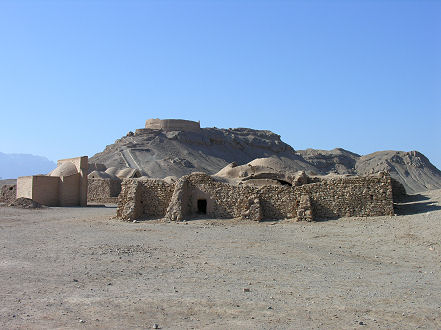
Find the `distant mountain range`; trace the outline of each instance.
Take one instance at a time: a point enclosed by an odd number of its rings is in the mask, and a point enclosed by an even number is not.
[[[0,152],[0,179],[14,179],[20,176],[34,175],[39,174],[46,174],[55,168],[56,164],[44,157],[28,154],[6,154]]]
[[[90,163],[102,163],[109,167],[123,168],[128,167],[139,169],[142,173],[150,177],[163,178],[169,176],[177,177],[197,171],[213,174],[232,162],[242,165],[250,162],[257,158],[276,157],[278,161],[269,163],[282,164],[280,170],[285,171],[295,171],[302,170],[312,173],[325,175],[331,173],[342,174],[363,175],[381,171],[388,171],[392,176],[403,184],[409,193],[441,188],[441,172],[423,155],[416,151],[405,152],[401,151],[381,151],[362,156],[343,149],[323,150],[308,149],[296,151],[289,145],[280,140],[280,136],[270,131],[258,130],[246,128],[227,129],[211,128],[201,128],[199,132],[181,131],[168,131],[147,129],[139,130],[135,133],[130,132],[125,136],[106,147],[104,151],[95,155],[89,159]]]

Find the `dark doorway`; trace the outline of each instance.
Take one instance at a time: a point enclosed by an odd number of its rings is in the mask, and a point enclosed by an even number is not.
[[[202,214],[206,214],[207,212],[207,200],[205,199],[198,199],[197,202],[198,213]]]

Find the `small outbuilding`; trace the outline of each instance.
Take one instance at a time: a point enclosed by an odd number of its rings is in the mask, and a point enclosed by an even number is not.
[[[52,206],[87,206],[87,198],[88,182],[87,178],[88,166],[88,156],[83,156],[75,158],[58,160],[57,167],[47,175],[24,176],[17,179],[17,198],[23,197],[31,199],[43,205]]]

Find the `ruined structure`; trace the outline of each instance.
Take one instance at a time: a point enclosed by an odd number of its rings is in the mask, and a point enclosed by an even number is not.
[[[0,190],[0,203],[4,203],[8,204],[12,202],[16,199],[16,185],[8,184],[7,185],[3,185]]]
[[[126,168],[120,169],[113,167],[107,168],[102,164],[98,164],[92,163],[90,167],[95,169],[88,174],[88,201],[96,203],[117,203],[117,198],[121,190],[121,183],[123,179],[141,177],[141,174],[139,170],[131,168]]]
[[[162,119],[155,118],[157,119],[150,119],[146,120],[145,127],[147,129],[160,129],[166,131],[191,131],[198,132],[200,129],[200,122],[178,119]]]
[[[88,182],[87,178],[88,162],[88,156],[59,160],[55,169],[47,175],[24,176],[17,179],[17,198],[23,197],[28,198],[43,205],[50,206],[87,206],[87,190]]]
[[[117,178],[116,179],[110,178],[88,178],[88,203],[116,203],[119,194],[121,190],[121,180]]]
[[[201,133],[200,122],[193,121],[180,119],[165,119],[154,118],[150,119],[146,119],[145,128],[136,129],[134,136],[140,135],[149,134],[153,131],[160,131],[165,133],[174,131],[185,132]]]
[[[402,183],[408,194],[441,187],[441,172],[423,155],[417,152],[384,151],[362,156],[344,149],[322,150],[311,149],[297,150],[282,140],[281,136],[271,131],[248,128],[233,128],[201,127],[200,122],[177,119],[147,119],[144,127],[128,133],[105,147],[105,149],[91,157],[90,162],[104,164],[108,167],[128,167],[140,170],[143,175],[154,178],[164,178],[168,176],[180,177],[195,172],[216,173],[230,163],[235,162],[239,165],[251,164],[255,165],[256,160],[265,159],[262,163],[282,173],[287,172],[304,171],[310,174],[325,175],[329,174],[346,175],[368,175],[384,171],[388,172],[393,178]]]
[[[393,215],[393,193],[391,177],[383,172],[376,175],[366,176],[354,176],[326,178],[316,182],[305,180],[297,186],[291,183],[278,185],[274,184],[257,185],[249,184],[232,184],[215,178],[203,173],[195,173],[181,177],[177,182],[168,182],[158,179],[130,179],[122,181],[122,189],[118,201],[117,218],[128,221],[144,217],[155,218],[163,218],[173,221],[179,221],[200,216],[211,218],[239,218],[259,221],[265,219],[294,219],[308,221],[316,219],[340,217]]]

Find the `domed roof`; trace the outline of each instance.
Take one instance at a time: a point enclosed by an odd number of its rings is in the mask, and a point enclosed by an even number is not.
[[[163,181],[164,181],[170,184],[174,183],[179,179],[175,176],[168,176],[164,178]]]
[[[124,168],[116,173],[117,176],[122,179],[129,178],[137,178],[141,176],[139,170],[131,168]]]
[[[141,174],[139,170],[137,169],[129,168],[125,168],[121,169],[114,167],[110,167],[104,172],[106,173],[117,177],[121,179],[132,178],[137,178],[141,176]]]
[[[50,176],[60,177],[63,176],[70,176],[78,173],[76,166],[71,162],[65,162],[60,165],[55,169],[48,174]]]
[[[106,169],[105,172],[111,175],[115,175],[116,177],[116,175],[119,170],[118,168],[114,167],[110,167]]]
[[[115,175],[111,174],[109,174],[103,171],[99,171],[95,170],[96,171],[92,171],[88,176],[89,179],[107,179],[120,180]]]

